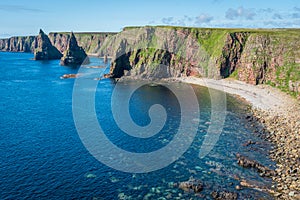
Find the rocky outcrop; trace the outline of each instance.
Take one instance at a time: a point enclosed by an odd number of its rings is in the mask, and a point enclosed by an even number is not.
[[[59,59],[63,56],[62,55],[51,43],[47,35],[41,30],[40,30],[39,34],[35,39],[35,46],[34,59],[37,60],[48,60]]]
[[[274,176],[275,175],[275,171],[270,169],[267,167],[254,160],[252,160],[246,157],[239,154],[236,155],[236,156],[238,160],[237,163],[241,166],[245,168],[252,168],[256,170],[260,173],[261,176],[270,177]]]
[[[63,57],[61,59],[60,63],[61,65],[72,66],[80,66],[81,64],[85,64],[89,63],[89,59],[83,48],[78,46],[78,43],[72,31],[70,38],[68,42],[67,48],[64,53]]]
[[[202,182],[199,180],[192,177],[189,177],[191,178],[187,181],[181,182],[174,185],[176,186],[183,190],[187,192],[191,192],[198,193],[202,191],[204,186]]]
[[[215,191],[211,193],[211,197],[212,195],[213,199],[218,200],[237,200],[238,198],[238,194],[234,192],[225,191],[217,192],[219,191]]]

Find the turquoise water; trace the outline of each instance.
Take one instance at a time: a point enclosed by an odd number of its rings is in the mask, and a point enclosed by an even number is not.
[[[227,112],[225,124],[220,138],[212,151],[203,160],[198,157],[200,148],[210,123],[210,114],[211,102],[207,88],[196,86],[192,86],[197,95],[200,108],[200,121],[197,134],[191,146],[177,161],[162,169],[148,173],[127,173],[115,170],[101,163],[91,155],[82,143],[75,127],[72,112],[72,96],[74,79],[59,79],[64,74],[76,73],[77,69],[59,66],[59,61],[32,61],[33,55],[25,53],[10,53],[0,52],[0,59],[0,121],[0,152],[0,199],[77,199],[81,198],[92,199],[188,199],[211,199],[210,192],[217,190],[235,191],[235,186],[239,183],[233,177],[237,175],[248,180],[256,181],[263,185],[271,185],[271,180],[262,178],[253,170],[243,169],[236,164],[235,154],[238,152],[258,160],[265,165],[275,165],[267,157],[268,144],[256,137],[245,119],[243,110],[245,106],[231,96],[227,96]],[[120,130],[114,121],[111,110],[111,95],[116,83],[108,78],[99,81],[95,98],[95,109],[99,123],[110,140],[120,148],[133,152],[150,152],[161,148],[170,142],[176,133],[180,119],[180,106],[173,93],[164,86],[156,86],[146,85],[138,89],[133,95],[130,101],[130,113],[133,120],[139,125],[143,126],[149,123],[148,109],[153,104],[161,104],[166,108],[168,116],[167,123],[160,133],[150,138],[145,139],[130,137]],[[188,180],[191,176],[201,180],[205,186],[203,191],[197,195],[185,192],[175,187],[174,183]],[[239,199],[256,199],[262,197],[266,199],[273,199],[266,194],[252,189],[244,189],[239,192]],[[259,145],[252,148],[241,145],[249,140],[257,141]],[[98,64],[105,66],[101,59],[91,58],[91,66]],[[105,68],[95,69],[87,68],[87,70],[109,70]],[[127,82],[128,87],[136,82]]]

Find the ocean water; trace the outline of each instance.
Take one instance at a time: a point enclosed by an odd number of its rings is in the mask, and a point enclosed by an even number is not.
[[[227,94],[227,105],[226,118],[220,138],[211,152],[205,158],[199,159],[199,150],[211,123],[211,102],[208,88],[197,86],[192,86],[196,94],[199,103],[200,113],[196,135],[191,145],[179,159],[166,167],[149,173],[127,173],[111,168],[100,162],[86,149],[76,129],[72,111],[72,96],[75,79],[60,79],[63,74],[77,73],[77,69],[59,66],[59,61],[33,61],[33,54],[23,53],[12,53],[0,52],[0,131],[0,199],[149,199],[211,199],[211,191],[231,191],[236,192],[235,187],[239,182],[233,177],[238,176],[244,179],[253,181],[261,185],[270,186],[272,180],[260,177],[254,170],[240,168],[236,162],[235,154],[240,153],[255,159],[272,168],[274,164],[267,156],[267,151],[271,146],[257,137],[245,119],[244,112],[246,105],[233,97]],[[116,83],[109,79],[103,79],[98,81],[95,97],[95,111],[98,121],[106,135],[116,146],[130,152],[142,153],[155,151],[165,146],[174,138],[179,126],[181,113],[179,103],[172,91],[162,85],[145,85],[136,90],[131,97],[128,108],[133,121],[140,126],[146,126],[150,121],[148,111],[152,104],[161,104],[166,110],[167,120],[162,130],[155,136],[143,139],[130,136],[120,130],[114,119],[111,109],[111,99]],[[200,194],[188,193],[174,186],[177,182],[187,181],[191,176],[204,182],[204,189]],[[245,188],[239,191],[239,199],[273,199],[268,194],[254,190]],[[88,66],[101,65],[107,68],[85,68],[86,72],[103,72],[108,70],[107,65],[101,59],[91,58],[92,63]],[[128,92],[127,88],[134,87],[139,81],[121,83],[124,93]],[[242,145],[249,140],[257,141],[256,146],[247,147]]]

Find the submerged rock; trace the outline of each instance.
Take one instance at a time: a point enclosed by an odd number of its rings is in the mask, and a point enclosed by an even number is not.
[[[63,56],[61,59],[60,63],[61,65],[70,66],[79,66],[83,64],[87,64],[90,62],[88,57],[83,48],[78,46],[78,43],[72,31],[71,35],[70,39],[69,39],[66,51],[65,51]]]
[[[239,154],[236,154],[237,159],[238,159],[237,163],[241,166],[247,168],[253,168],[257,170],[260,174],[262,176],[270,177],[275,175],[275,171],[270,169],[267,167],[261,164],[254,160],[250,160],[250,159]]]
[[[204,186],[203,187],[203,183],[200,180],[196,179],[195,180],[192,176],[188,181],[181,182],[177,184],[174,185],[177,186],[181,189],[187,192],[191,192],[198,193],[202,191]]]
[[[59,59],[63,56],[62,55],[57,48],[52,45],[47,35],[40,29],[39,35],[35,38],[35,46],[34,59],[37,60],[48,60]]]
[[[213,199],[218,200],[234,200],[238,199],[238,194],[234,192],[223,191],[219,192],[215,191],[211,193],[211,197],[212,195]]]
[[[74,78],[76,78],[80,75],[78,74],[65,74],[59,78],[63,79]]]

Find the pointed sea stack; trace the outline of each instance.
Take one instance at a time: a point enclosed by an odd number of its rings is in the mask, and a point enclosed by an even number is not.
[[[46,34],[40,29],[39,35],[35,38],[35,46],[34,59],[37,60],[49,60],[60,59],[62,56],[58,49],[51,44],[50,40]]]
[[[82,64],[87,64],[89,63],[89,59],[83,48],[78,46],[78,44],[73,32],[71,32],[71,36],[68,42],[67,48],[60,62],[61,65],[72,66],[79,66]]]

